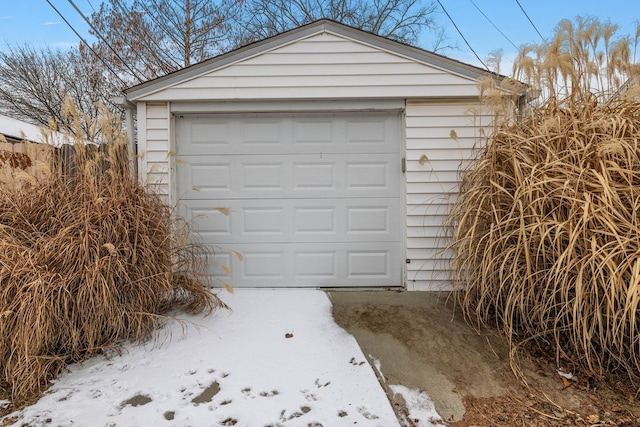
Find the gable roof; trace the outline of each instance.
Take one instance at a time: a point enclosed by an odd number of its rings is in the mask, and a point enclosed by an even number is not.
[[[244,60],[252,58],[280,47],[315,35],[328,33],[355,41],[447,72],[467,79],[476,81],[483,77],[496,75],[478,67],[455,60],[435,53],[411,46],[368,32],[333,21],[326,19],[317,21],[220,55],[169,74],[126,89],[125,92],[127,99],[133,101],[170,87]],[[500,80],[504,76],[497,76]]]

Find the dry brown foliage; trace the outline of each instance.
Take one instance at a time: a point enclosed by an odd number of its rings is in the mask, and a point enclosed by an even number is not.
[[[629,49],[621,42],[606,48],[612,37],[611,26],[579,20],[578,31],[565,21],[560,25],[556,38],[538,49],[536,58],[520,57],[526,82],[548,97],[519,118],[503,107],[496,119],[494,130],[476,162],[463,173],[460,196],[451,212],[450,223],[455,229],[451,247],[454,253],[455,283],[465,290],[456,294],[467,318],[477,324],[489,324],[504,332],[514,347],[528,341],[554,349],[558,360],[571,361],[595,375],[611,372],[622,372],[637,380],[640,376],[640,102],[635,82],[637,67],[629,63]],[[607,52],[600,54],[597,48],[603,46]]]
[[[0,187],[0,386],[10,390],[14,404],[41,392],[69,363],[81,361],[109,350],[118,350],[125,340],[139,342],[148,339],[166,320],[165,315],[175,310],[206,314],[225,305],[206,288],[206,259],[201,248],[188,242],[185,228],[173,218],[171,209],[157,196],[151,194],[130,175],[124,139],[117,131],[105,135],[109,150],[88,150],[85,144],[76,144],[74,176],[66,175],[61,167],[53,170],[46,180],[23,176],[27,184],[16,189]]]
[[[0,164],[8,164],[11,168],[16,169],[18,168],[24,170],[33,165],[32,160],[27,153],[11,152],[7,150],[0,150]]]

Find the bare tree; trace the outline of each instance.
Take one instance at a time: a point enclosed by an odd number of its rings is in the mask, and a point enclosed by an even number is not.
[[[25,121],[45,126],[49,124],[50,117],[59,126],[65,126],[65,120],[62,111],[63,102],[68,96],[88,118],[97,118],[100,114],[99,103],[103,104],[115,109],[110,100],[110,95],[114,93],[116,85],[123,83],[114,81],[114,77],[107,74],[103,68],[81,50],[55,51],[48,49],[37,50],[29,45],[10,47],[0,53],[0,112]],[[85,138],[95,139],[94,131],[88,126],[82,129]]]
[[[210,0],[109,0],[102,4],[99,10],[90,17],[95,31],[102,38],[92,47],[125,74],[131,67],[145,78],[154,78],[201,61],[228,49],[231,44],[230,37],[234,16],[243,0],[224,0],[217,2]]]
[[[247,16],[245,26],[247,39],[258,40],[324,18],[333,20],[405,43],[414,45],[418,43],[423,30],[433,30],[437,28],[434,18],[437,3],[418,0],[252,0],[247,3],[245,12]]]

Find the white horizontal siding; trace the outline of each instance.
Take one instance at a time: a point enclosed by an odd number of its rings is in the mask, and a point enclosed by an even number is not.
[[[168,198],[170,195],[170,166],[169,162],[170,142],[169,136],[170,128],[170,118],[167,103],[139,103],[138,108],[138,119],[142,126],[142,132],[139,133],[138,150],[141,165],[140,169],[144,174],[142,178],[151,190]]]
[[[480,137],[479,126],[488,124],[489,118],[471,114],[472,108],[468,103],[451,101],[433,102],[408,101],[406,108],[406,148],[407,168],[406,177],[407,227],[407,273],[406,280],[408,290],[446,290],[451,289],[448,278],[451,253],[445,250],[449,242],[447,231],[443,226],[451,206],[458,194],[458,182],[460,170],[476,153],[474,149]]]
[[[475,81],[394,53],[334,34],[322,33],[289,44],[176,84],[143,98],[147,100],[195,101],[199,100],[292,99],[377,98],[437,97],[477,97],[477,90]]]

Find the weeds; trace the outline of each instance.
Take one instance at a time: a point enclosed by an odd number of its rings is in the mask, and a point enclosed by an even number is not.
[[[148,338],[167,320],[163,315],[174,310],[205,314],[225,305],[206,288],[206,258],[201,247],[188,243],[187,229],[173,219],[171,209],[157,196],[150,194],[130,176],[126,142],[117,130],[120,124],[104,122],[103,126],[106,150],[95,150],[80,142],[75,145],[74,174],[70,175],[58,164],[44,180],[23,175],[25,184],[16,189],[0,188],[0,384],[10,390],[14,404],[42,392],[50,380],[59,375],[67,364],[80,361],[109,350],[118,350],[125,339],[140,343]],[[79,114],[71,108],[69,115],[71,123],[78,120]]]
[[[626,373],[636,381],[640,375],[640,100],[637,96],[637,66],[630,63],[629,39],[613,42],[613,27],[590,20],[579,20],[576,28],[567,22],[561,23],[555,38],[547,44],[522,51],[516,72],[532,90],[547,97],[519,118],[511,112],[516,110],[501,108],[496,118],[493,132],[476,162],[463,173],[460,195],[448,220],[455,229],[451,247],[454,253],[455,283],[465,291],[456,293],[467,319],[474,323],[495,326],[506,334],[512,345],[530,341],[555,350],[557,359],[572,361],[595,375],[602,375],[605,371]],[[537,51],[535,59],[527,55]]]

